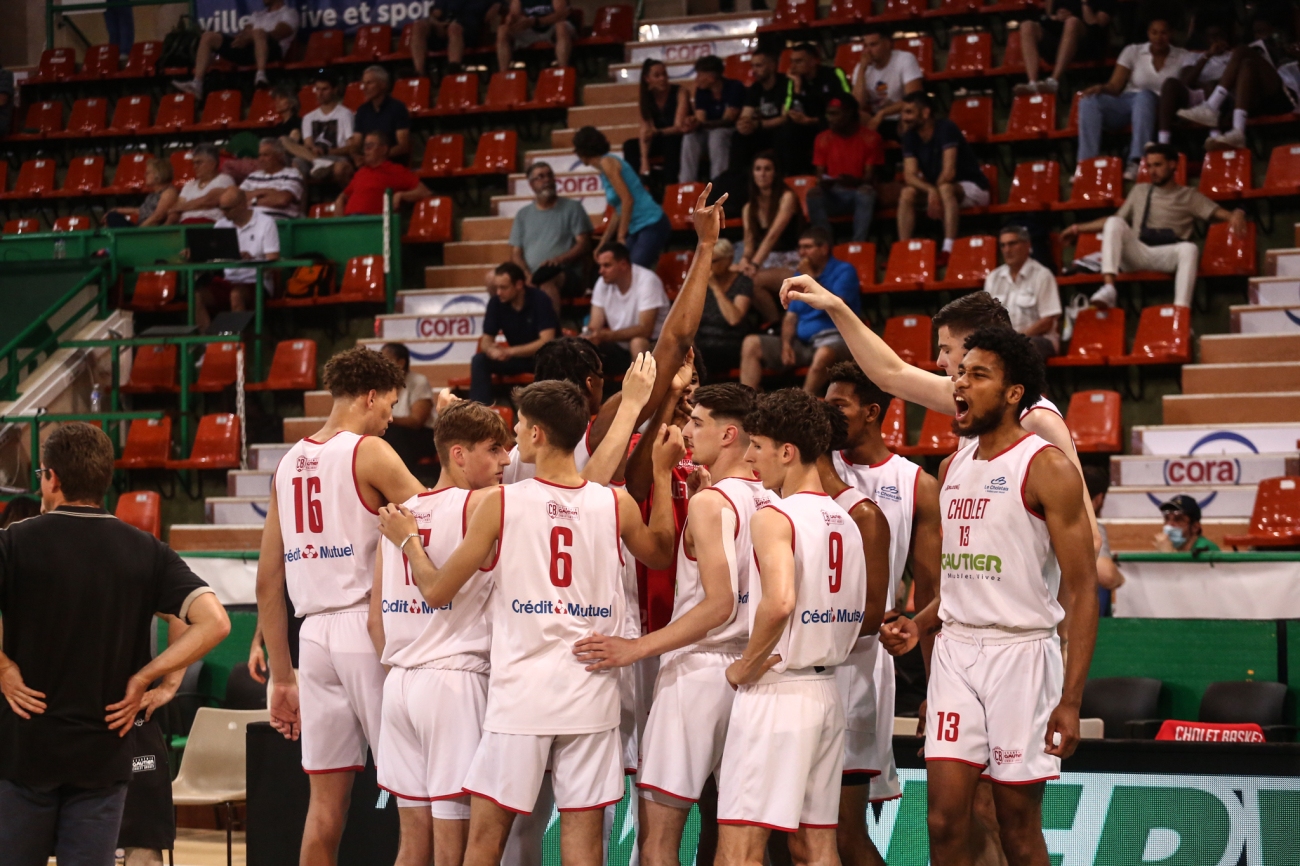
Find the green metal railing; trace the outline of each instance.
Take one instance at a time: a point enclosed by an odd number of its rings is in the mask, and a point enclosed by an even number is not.
[[[74,287],[64,294],[6,345],[0,349],[0,361],[5,362],[5,373],[0,378],[0,400],[15,400],[19,395],[17,388],[25,370],[36,367],[38,357],[59,348],[59,337],[80,322],[87,313],[95,310],[97,319],[107,316],[107,280],[108,262],[99,262]],[[95,294],[81,305],[56,329],[49,326],[49,320],[72,303],[92,283],[98,284]],[[36,338],[43,328],[49,331],[44,337]],[[19,354],[25,351],[25,355],[20,361]]]
[[[62,14],[107,10],[111,6],[133,6],[182,5],[187,7],[191,17],[197,20],[196,0],[118,0],[95,2],[78,2],[74,5],[64,5],[54,0],[46,0],[45,6],[46,22],[46,49],[54,48],[54,34],[56,27],[56,19]],[[129,47],[119,45],[120,50],[127,51]]]
[[[1267,551],[1245,552],[1217,551],[1206,551],[1198,553],[1182,552],[1116,552],[1113,557],[1120,562],[1212,563],[1263,562],[1280,562],[1291,561],[1300,562],[1300,552]]]
[[[163,417],[163,411],[65,413],[43,413],[12,415],[0,415],[0,424],[13,423],[23,423],[31,425],[30,438],[31,467],[34,469],[40,465],[40,425],[44,423],[64,423],[68,422],[107,423],[144,419],[159,419]],[[33,491],[39,490],[39,485],[34,483],[34,477],[29,477]]]

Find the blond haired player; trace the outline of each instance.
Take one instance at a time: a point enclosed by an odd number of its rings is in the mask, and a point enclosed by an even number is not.
[[[1096,558],[1091,548],[1078,471],[1059,449],[1021,427],[1021,412],[1038,398],[1044,373],[1041,357],[1028,338],[1006,328],[987,328],[969,335],[955,385],[955,432],[973,439],[940,465],[943,544],[940,594],[913,621],[902,618],[882,628],[881,643],[893,654],[911,649],[921,632],[942,629],[934,643],[927,696],[925,753],[928,779],[930,851],[934,866],[966,866],[971,863],[972,806],[981,774],[990,778],[1003,851],[1010,866],[1045,866],[1050,861],[1042,832],[1041,806],[1046,780],[1058,777],[1061,759],[1073,753],[1079,739],[1079,709],[1097,629]],[[1064,620],[1070,648],[1064,664],[1056,631]]]
[[[379,544],[369,610],[369,631],[380,659],[389,669],[384,686],[382,721],[376,760],[379,786],[397,796],[401,835],[396,864],[407,866],[453,866],[459,866],[463,857],[469,817],[468,799],[461,790],[470,758],[478,745],[487,692],[491,630],[486,613],[491,584],[487,570],[475,575],[448,605],[433,608],[420,596],[403,554],[385,538]],[[442,411],[432,431],[442,470],[435,487],[404,502],[417,521],[420,542],[432,560],[441,563],[462,539],[467,518],[488,490],[499,484],[502,470],[509,462],[510,434],[499,414],[476,402],[459,402]]]
[[[384,510],[384,536],[405,547],[422,598],[435,608],[451,602],[497,544],[502,551],[493,572],[491,674],[482,738],[463,785],[472,802],[465,866],[498,865],[514,816],[532,811],[546,770],[550,765],[556,804],[561,811],[562,857],[567,866],[597,866],[601,858],[603,809],[623,796],[623,778],[619,741],[619,699],[617,677],[611,672],[591,673],[572,655],[573,644],[593,631],[613,631],[622,620],[621,543],[638,559],[662,565],[672,559],[673,530],[668,485],[669,472],[684,451],[679,430],[660,429],[654,470],[660,484],[648,528],[628,494],[583,481],[573,462],[573,450],[588,426],[586,398],[572,382],[546,381],[519,390],[516,436],[522,459],[536,464],[536,477],[491,490],[471,517],[464,539],[439,570],[410,538],[418,528],[408,509],[390,506]]]
[[[863,540],[852,518],[825,493],[820,482],[816,459],[829,448],[830,426],[817,399],[796,388],[760,396],[743,424],[750,441],[746,457],[766,489],[780,491],[781,499],[755,512],[749,523],[759,580],[751,584],[750,631],[744,654],[727,669],[726,679],[737,687],[719,776],[718,857],[723,865],[762,864],[770,830],[790,831],[790,855],[797,864],[834,863],[845,723],[833,668],[846,659],[864,625],[867,585]]]
[[[311,795],[300,854],[304,863],[333,863],[337,855],[355,772],[364,769],[368,744],[375,751],[379,735],[384,673],[366,629],[379,529],[378,509],[389,501],[403,502],[425,489],[381,436],[406,379],[400,368],[378,353],[359,347],[334,355],[324,367],[323,381],[335,401],[323,428],[292,446],[275,471],[261,545],[257,579],[259,624],[265,641],[272,680],[270,711],[272,726],[291,740],[301,736],[303,769],[310,775]],[[300,667],[296,675],[291,665],[287,635],[286,585],[297,615],[306,617],[300,636]]]

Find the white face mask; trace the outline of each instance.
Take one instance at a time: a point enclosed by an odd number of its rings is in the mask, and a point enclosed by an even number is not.
[[[1163,525],[1163,532],[1174,548],[1181,548],[1187,542],[1187,536],[1184,530],[1180,527],[1172,525]]]

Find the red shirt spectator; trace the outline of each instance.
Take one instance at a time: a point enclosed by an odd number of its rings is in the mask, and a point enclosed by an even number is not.
[[[836,179],[847,176],[860,180],[867,178],[869,167],[884,165],[884,141],[880,133],[859,125],[851,134],[844,135],[831,128],[823,131],[815,139],[813,162],[821,175]]]
[[[340,194],[335,204],[335,213],[345,215],[380,215],[383,209],[383,198],[386,191],[395,190],[394,205],[399,205],[403,202],[412,202],[431,196],[430,192],[412,171],[387,159],[388,143],[382,132],[370,132],[365,136],[363,162],[347,186]]]

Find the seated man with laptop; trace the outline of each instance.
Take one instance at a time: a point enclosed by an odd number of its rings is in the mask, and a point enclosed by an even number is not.
[[[244,190],[232,187],[223,193],[219,203],[223,217],[201,235],[197,231],[191,230],[191,259],[197,261],[245,260],[260,261],[274,261],[280,258],[280,243],[275,219],[250,207]],[[201,332],[206,332],[214,314],[228,310],[238,312],[252,310],[257,276],[256,268],[227,268],[221,277],[213,277],[199,292],[195,321]],[[267,271],[264,277],[264,289],[269,291],[273,272]],[[230,244],[230,230],[233,230],[237,244]]]

